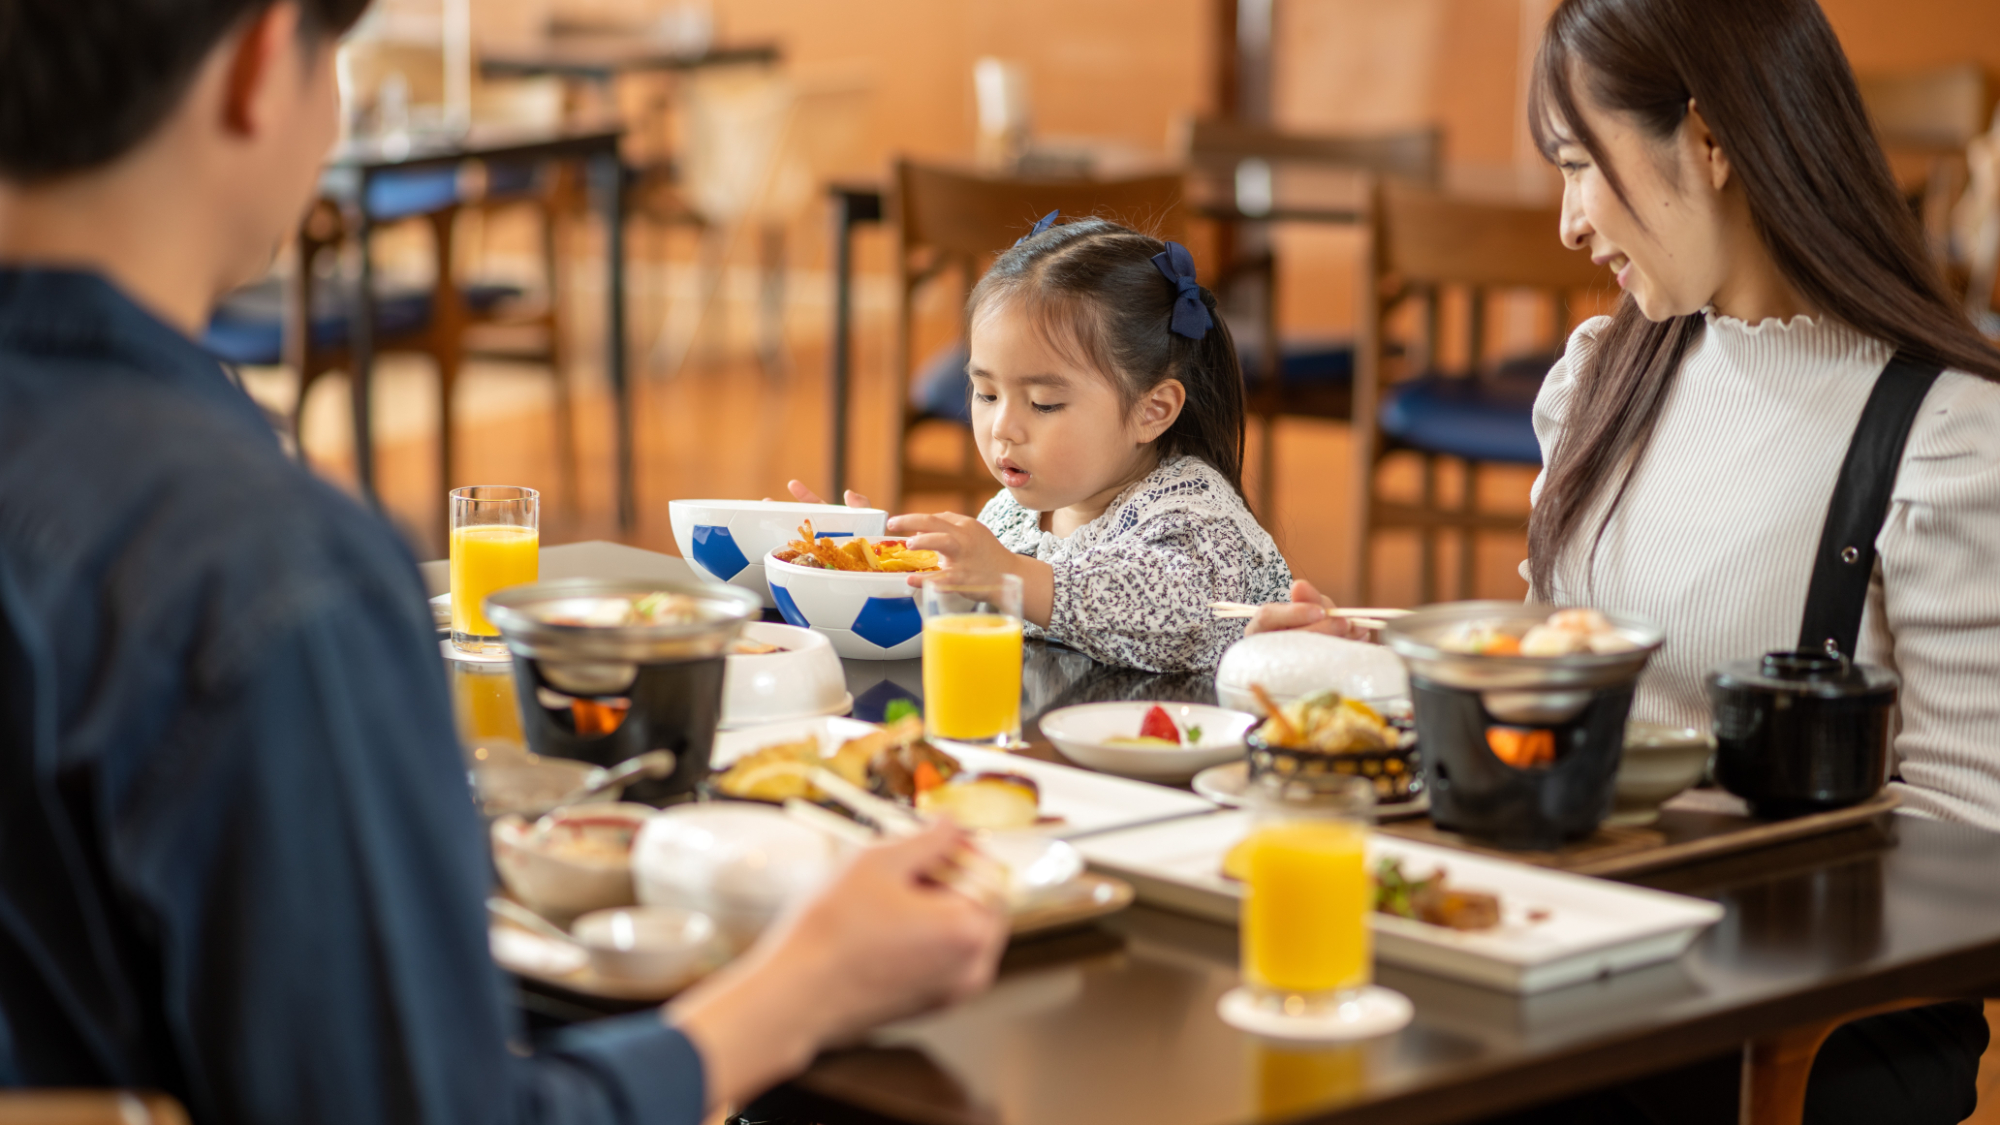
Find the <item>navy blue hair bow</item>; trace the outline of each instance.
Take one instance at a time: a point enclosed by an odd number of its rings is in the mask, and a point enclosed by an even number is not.
[[[1190,253],[1183,245],[1169,240],[1165,250],[1150,259],[1163,276],[1175,283],[1178,289],[1169,325],[1173,332],[1187,338],[1199,340],[1213,327],[1213,319],[1202,298],[1202,289],[1196,278],[1196,270]]]
[[[1036,222],[1028,233],[1020,237],[1014,245],[1016,246],[1046,232],[1054,225],[1060,214],[1059,209],[1050,211]]]

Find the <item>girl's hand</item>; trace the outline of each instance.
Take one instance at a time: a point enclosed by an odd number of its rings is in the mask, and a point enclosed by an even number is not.
[[[1001,544],[991,530],[974,518],[954,513],[900,515],[889,519],[886,530],[892,535],[904,537],[910,550],[936,550],[953,578],[975,582],[992,581],[1005,574],[1017,575],[1022,581],[1022,615],[1028,622],[1045,629],[1050,623],[1053,601],[1053,570],[1047,562],[1016,554]],[[917,587],[936,574],[915,573],[909,576],[908,585]]]
[[[795,479],[788,482],[788,489],[795,499],[801,502],[818,504],[826,502],[800,480]],[[866,497],[850,489],[845,492],[844,502],[847,507],[864,508],[869,506]]]
[[[1361,641],[1371,640],[1371,631],[1354,624],[1346,618],[1330,616],[1330,612],[1338,607],[1334,602],[1320,593],[1309,582],[1298,580],[1291,586],[1291,603],[1275,603],[1262,606],[1246,627],[1246,635],[1300,629]]]
[[[974,518],[955,513],[899,515],[888,520],[887,530],[890,535],[904,537],[910,549],[935,551],[943,557],[946,566],[960,577],[986,576],[1017,572],[1014,564],[1021,558],[1000,543],[991,530]],[[925,575],[911,575],[910,585],[919,585]]]

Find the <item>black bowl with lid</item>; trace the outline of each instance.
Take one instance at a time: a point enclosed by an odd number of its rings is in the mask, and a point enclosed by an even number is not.
[[[1707,676],[1717,747],[1714,776],[1722,787],[1747,801],[1758,816],[1787,817],[1852,806],[1875,796],[1886,783],[1891,720],[1901,682],[1893,671],[1809,650],[1777,652],[1716,667]]]

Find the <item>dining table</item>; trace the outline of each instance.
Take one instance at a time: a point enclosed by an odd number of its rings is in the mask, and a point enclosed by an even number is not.
[[[1240,982],[1236,927],[1144,904],[1072,929],[1014,941],[990,990],[942,1011],[893,1023],[821,1057],[747,1110],[745,1120],[933,1125],[1275,1125],[1286,1122],[1423,1124],[1475,1120],[1733,1053],[1799,1028],[1910,1000],[1994,995],[2000,974],[2000,834],[1888,812],[1837,832],[1649,871],[1624,881],[1716,902],[1724,913],[1680,958],[1524,996],[1390,964],[1377,964],[1376,979],[1414,1002],[1414,1022],[1394,1035],[1342,1045],[1310,1045],[1265,1040],[1229,1027],[1217,1014],[1218,999]],[[1107,666],[1060,645],[1029,641],[1023,673],[1025,754],[1063,762],[1034,721],[1057,706],[1106,700],[1215,701],[1214,680],[1204,673],[1158,674]],[[693,580],[683,560],[609,542],[544,548],[541,575]],[[921,661],[844,661],[859,718],[876,718],[892,698],[922,699]],[[518,997],[534,1023],[558,1023],[630,1008],[557,995],[522,982]],[[448,581],[442,562],[424,566],[433,593]]]
[[[338,203],[348,215],[359,260],[356,294],[374,293],[375,269],[371,246],[370,186],[379,178],[401,172],[457,167],[473,162],[528,164],[559,161],[583,163],[593,200],[606,228],[606,323],[605,368],[613,402],[614,424],[613,454],[619,527],[628,533],[636,524],[631,401],[625,318],[624,207],[620,142],[625,130],[616,124],[536,126],[476,123],[463,129],[354,136],[341,142],[325,164],[320,185],[322,194]],[[372,375],[376,352],[375,302],[355,300],[349,336],[354,454],[359,490],[371,503],[376,501],[372,408]]]

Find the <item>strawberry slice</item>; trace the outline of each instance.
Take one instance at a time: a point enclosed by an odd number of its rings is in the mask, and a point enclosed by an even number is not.
[[[1145,738],[1157,738],[1179,745],[1183,741],[1175,723],[1162,706],[1155,705],[1143,717],[1138,736]]]

